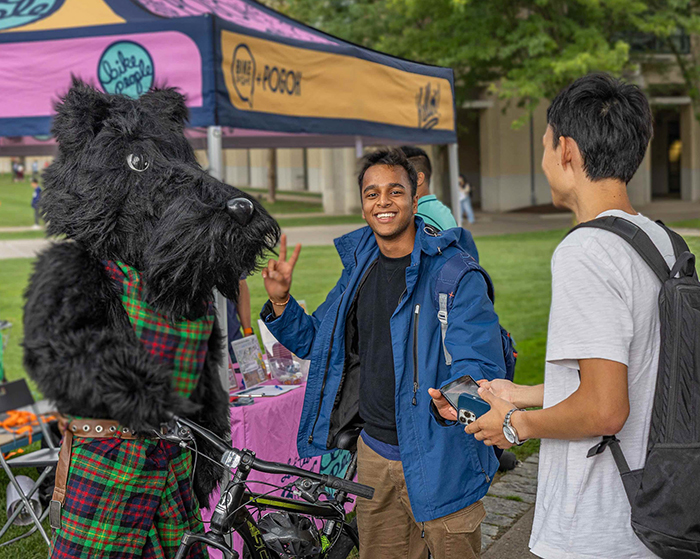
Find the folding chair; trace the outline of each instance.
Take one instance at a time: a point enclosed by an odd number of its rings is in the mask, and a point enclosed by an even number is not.
[[[24,379],[11,382],[0,384],[0,413],[29,406],[36,416],[43,436],[48,446],[30,453],[6,460],[0,450],[0,464],[6,473],[21,499],[21,504],[17,506],[0,531],[0,540],[22,511],[26,510],[31,517],[34,525],[29,531],[6,542],[0,543],[0,547],[6,546],[31,535],[38,530],[46,542],[47,546],[51,547],[51,541],[42,525],[49,513],[49,507],[38,518],[29,500],[39,489],[42,483],[58,462],[59,449],[55,445],[53,440],[35,405],[34,399]],[[12,472],[13,468],[28,468],[26,467],[44,468],[29,493],[25,495]]]

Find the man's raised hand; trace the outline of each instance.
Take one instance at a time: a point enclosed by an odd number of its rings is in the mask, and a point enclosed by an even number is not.
[[[297,244],[291,257],[287,261],[287,239],[285,234],[282,234],[280,243],[279,260],[270,259],[266,267],[262,271],[262,276],[264,280],[264,285],[270,300],[274,304],[275,314],[280,315],[284,309],[284,305],[288,299],[292,281],[293,270],[298,259],[301,249],[301,244]]]

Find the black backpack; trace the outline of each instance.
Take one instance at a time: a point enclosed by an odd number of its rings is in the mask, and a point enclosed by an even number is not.
[[[615,435],[607,436],[588,452],[588,457],[596,456],[609,447],[613,455],[631,506],[631,525],[638,538],[653,552],[663,559],[700,559],[700,285],[695,268],[695,258],[682,237],[657,221],[668,233],[673,245],[676,262],[672,270],[646,233],[634,224],[622,218],[611,216],[580,224],[571,231],[584,227],[600,228],[616,234],[626,240],[639,254],[662,282],[659,298],[659,309],[661,342],[658,371],[645,466],[631,472]]]

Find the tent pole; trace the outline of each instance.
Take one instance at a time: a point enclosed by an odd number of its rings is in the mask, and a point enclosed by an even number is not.
[[[364,151],[363,140],[361,136],[357,135],[356,137],[355,135],[355,142],[356,158],[358,159],[362,158]]]
[[[217,290],[214,291],[215,299],[216,321],[221,334],[223,337],[225,350],[218,366],[220,379],[223,386],[227,393],[230,389],[228,374],[228,334],[227,323],[226,300],[224,296]],[[209,174],[213,177],[219,180],[223,180],[223,165],[222,134],[220,126],[209,126],[207,129],[207,152],[209,163]]]
[[[459,196],[459,174],[458,151],[458,143],[449,143],[448,148],[449,174],[450,186],[450,198],[453,214],[458,225],[458,226],[462,227],[462,215]]]

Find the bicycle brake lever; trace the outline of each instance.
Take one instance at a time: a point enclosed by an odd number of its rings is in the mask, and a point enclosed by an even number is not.
[[[303,499],[312,504],[317,502],[322,492],[320,490],[321,483],[312,481],[304,478],[298,478],[293,484],[296,490],[293,492]]]

